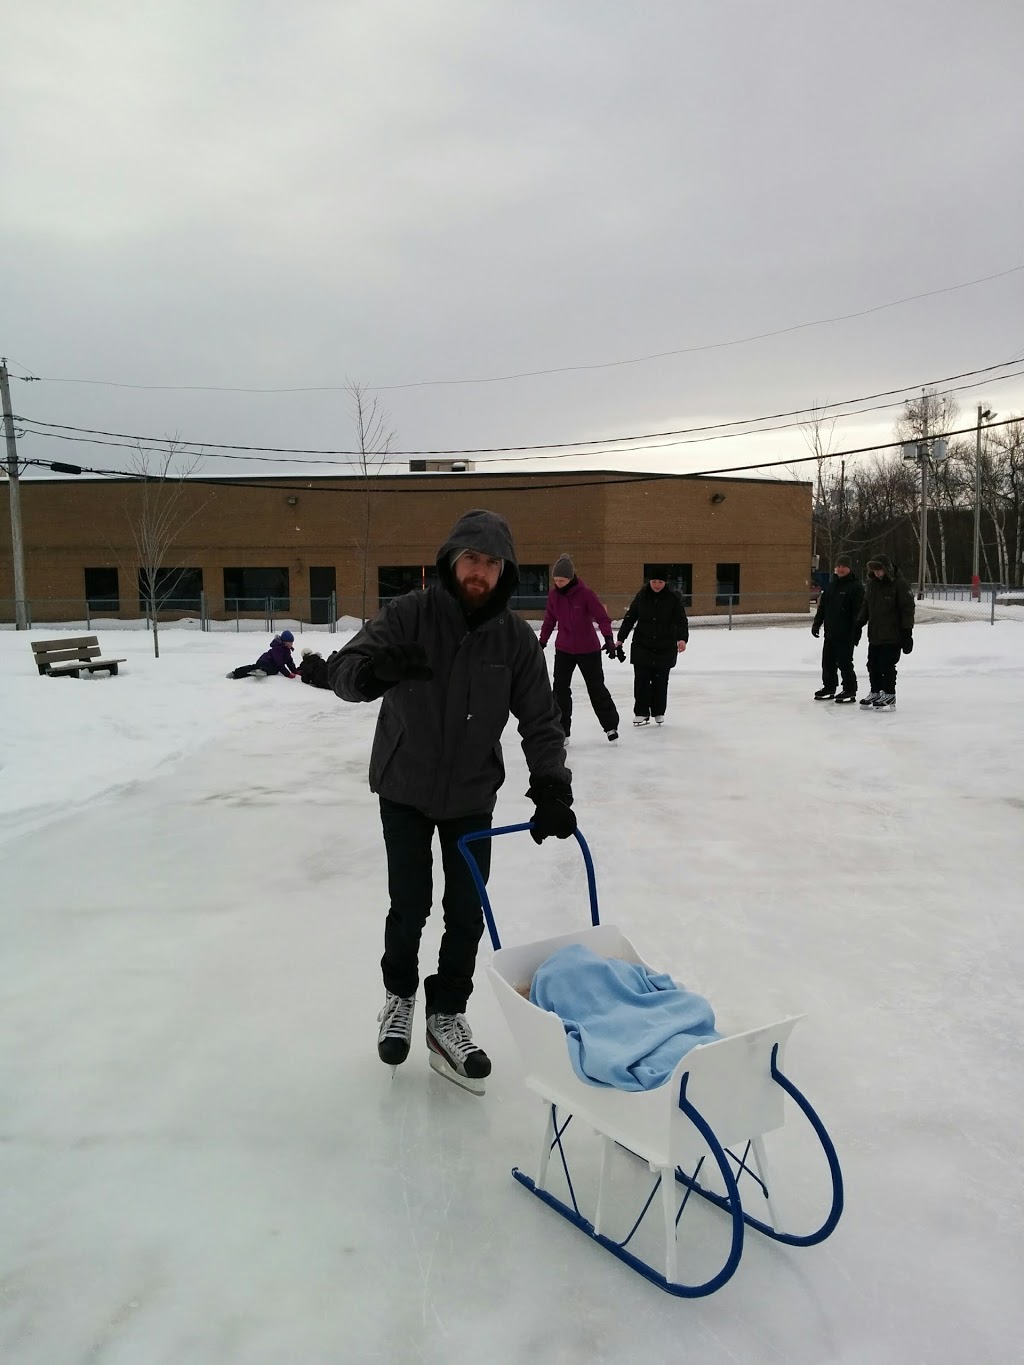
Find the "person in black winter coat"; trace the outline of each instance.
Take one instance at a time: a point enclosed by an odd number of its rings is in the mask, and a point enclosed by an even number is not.
[[[909,655],[913,648],[913,629],[915,621],[915,600],[909,584],[887,557],[881,555],[867,562],[868,582],[857,620],[858,626],[867,626],[868,646],[867,665],[872,693],[861,701],[861,706],[871,706],[876,709],[893,708],[896,702],[897,664],[902,654]]]
[[[500,741],[510,714],[515,715],[531,780],[527,795],[535,804],[532,834],[537,843],[548,837],[569,838],[576,829],[570,772],[565,763],[564,736],[540,644],[531,626],[507,607],[520,579],[510,527],[500,514],[474,509],[461,517],[437,555],[438,581],[394,599],[327,663],[334,693],[350,703],[381,700],[369,769],[370,789],[378,795],[387,857],[390,900],[381,966],[387,999],[379,1017],[378,1053],[382,1061],[395,1067],[408,1057],[419,976],[419,941],[432,905],[432,841],[437,833],[444,872],[444,927],[436,973],[425,979],[427,1045],[433,1069],[479,1094],[491,1062],[474,1041],[464,1014],[472,987],[478,945],[484,926],[481,899],[457,842],[464,834],[488,829],[505,772]],[[490,843],[484,839],[471,846],[484,879],[489,869]]]
[[[822,653],[822,688],[814,694],[817,700],[835,699],[836,703],[852,703],[856,700],[857,680],[852,653],[862,637],[858,619],[864,598],[864,588],[853,572],[850,557],[841,555],[836,560],[833,579],[822,591],[812,625],[812,635],[817,639],[824,627],[824,641]],[[835,696],[840,674],[842,678],[842,692]]]
[[[638,592],[622,620],[618,632],[618,658],[624,662],[623,643],[634,632],[630,655],[634,671],[634,726],[647,725],[652,716],[657,724],[663,724],[666,710],[669,675],[679,655],[686,650],[688,639],[688,620],[681,595],[667,585],[667,566],[653,565],[646,585]]]

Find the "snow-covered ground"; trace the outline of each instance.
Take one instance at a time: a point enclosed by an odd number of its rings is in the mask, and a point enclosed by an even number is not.
[[[731,1362],[854,1363],[1013,1361],[1023,1336],[1024,1204],[1018,1167],[1023,1100],[1024,623],[923,625],[901,671],[896,714],[813,703],[819,645],[795,629],[698,630],[673,677],[668,722],[606,743],[581,696],[570,756],[580,821],[596,856],[603,917],[623,927],[652,964],[710,997],[724,1030],[804,1011],[786,1061],[834,1134],[846,1178],[847,1210],[833,1238],[814,1250],[787,1249],[750,1235],[735,1279],[710,1300],[675,1300],[648,1285],[530,1197],[508,1174],[535,1159],[537,1112],[522,1086],[522,1068],[481,971],[469,1015],[495,1066],[482,1101],[430,1073],[421,1039],[394,1082],[374,1053],[385,879],[378,817],[364,780],[375,711],[282,679],[228,683],[225,670],[251,658],[255,639],[165,630],[157,662],[144,632],[101,630],[105,651],[128,658],[121,677],[38,678],[24,633],[0,632],[0,825],[4,863],[0,946],[0,1360],[17,1365],[319,1365],[371,1362]],[[491,891],[506,941],[544,937],[585,923],[585,890],[574,844],[498,842]],[[769,1139],[784,1215],[811,1225],[822,1187],[795,1123]],[[526,818],[526,771],[511,727],[498,820]],[[721,1258],[725,1219],[699,1210],[692,1255]],[[632,673],[615,663],[606,671],[627,723]],[[297,644],[331,650],[345,637],[305,634]]]

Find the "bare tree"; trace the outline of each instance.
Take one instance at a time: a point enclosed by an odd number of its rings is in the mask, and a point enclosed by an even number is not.
[[[395,431],[388,427],[389,415],[375,395],[371,397],[366,384],[350,381],[346,387],[356,431],[358,449],[351,461],[357,472],[363,496],[360,519],[355,541],[361,560],[361,619],[365,622],[367,618],[369,567],[373,536],[374,486],[382,472],[395,439]]]
[[[159,611],[174,595],[182,577],[183,565],[179,562],[168,562],[172,548],[181,532],[212,499],[213,494],[197,503],[187,482],[201,463],[201,456],[186,456],[179,438],[167,438],[164,449],[157,451],[139,446],[128,463],[135,480],[126,500],[126,515],[130,529],[139,577],[140,596],[152,625],[154,656],[159,657]]]
[[[835,564],[836,557],[845,552],[850,529],[846,503],[845,462],[835,459],[834,436],[836,419],[825,417],[825,409],[814,406],[808,421],[802,425],[803,435],[815,460],[815,482],[813,524],[814,544],[812,553],[825,561],[830,568]]]

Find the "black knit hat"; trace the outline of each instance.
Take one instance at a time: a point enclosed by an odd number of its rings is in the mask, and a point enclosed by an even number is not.
[[[666,564],[652,564],[647,566],[647,577],[649,582],[652,579],[667,581],[669,577],[669,566]]]
[[[835,563],[834,567],[845,567],[851,569],[853,568],[853,561],[851,556],[843,554],[836,557]]]

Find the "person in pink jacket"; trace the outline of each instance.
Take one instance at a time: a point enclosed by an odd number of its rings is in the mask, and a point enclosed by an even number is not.
[[[604,680],[598,632],[604,640],[604,650],[611,658],[616,653],[610,618],[595,593],[576,576],[571,556],[563,553],[553,566],[552,577],[553,586],[548,595],[546,610],[539,638],[543,649],[556,628],[553,692],[561,713],[561,722],[567,741],[571,731],[572,709],[571,680],[576,667],[580,668],[597,718],[610,741],[618,740],[619,715]]]

